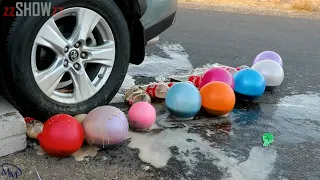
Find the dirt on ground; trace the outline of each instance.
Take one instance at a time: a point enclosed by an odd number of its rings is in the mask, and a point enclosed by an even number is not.
[[[178,0],[180,7],[196,9],[212,9],[220,11],[233,12],[238,12],[248,14],[271,15],[288,17],[297,18],[320,19],[320,0]]]

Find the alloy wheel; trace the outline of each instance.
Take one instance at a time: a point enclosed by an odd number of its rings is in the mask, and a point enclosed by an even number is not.
[[[32,50],[31,65],[34,78],[38,86],[45,95],[54,100],[63,103],[73,104],[85,101],[95,95],[104,85],[110,76],[115,60],[115,43],[112,31],[107,22],[97,13],[89,9],[78,7],[73,7],[62,11],[49,18],[40,29],[35,39]],[[75,20],[72,28],[70,25],[72,20]]]

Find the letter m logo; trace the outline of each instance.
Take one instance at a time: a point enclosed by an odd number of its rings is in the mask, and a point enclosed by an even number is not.
[[[9,164],[7,164],[3,164],[2,167],[1,175],[3,176],[7,176],[9,178],[14,178],[18,179],[21,174],[22,176],[22,171],[17,167],[13,165],[10,166],[12,166],[11,169]],[[6,167],[5,165],[6,165],[8,166]]]
[[[2,176],[7,176],[9,178],[18,178],[18,172],[12,173],[10,169],[2,169]]]

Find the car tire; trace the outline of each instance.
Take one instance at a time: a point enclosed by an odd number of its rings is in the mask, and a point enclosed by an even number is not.
[[[109,0],[57,0],[46,2],[51,2],[53,7],[62,7],[65,9],[79,7],[89,9],[97,13],[107,22],[113,33],[115,48],[115,57],[113,67],[108,79],[98,92],[88,99],[78,103],[65,103],[57,101],[49,97],[41,90],[36,81],[32,70],[31,59],[33,44],[38,33],[42,26],[51,16],[25,16],[17,17],[12,25],[7,39],[5,59],[2,59],[1,78],[4,96],[24,115],[36,118],[42,121],[53,115],[63,113],[73,115],[87,113],[95,107],[108,104],[116,94],[122,84],[128,69],[130,54],[130,35],[126,21],[121,11],[113,1]]]

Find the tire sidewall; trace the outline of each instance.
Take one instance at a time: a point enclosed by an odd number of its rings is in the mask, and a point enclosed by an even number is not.
[[[113,1],[99,0],[84,0],[80,1],[76,0],[55,0],[54,2],[50,1],[47,2],[52,2],[52,6],[64,7],[64,9],[75,7],[82,7],[90,9],[101,15],[108,23],[112,30],[115,41],[116,53],[114,65],[111,73],[105,85],[93,96],[87,100],[76,104],[66,104],[55,101],[45,95],[38,86],[34,78],[31,67],[31,54],[34,40],[42,25],[51,17],[19,17],[13,33],[11,35],[15,36],[11,48],[9,47],[11,53],[10,56],[12,61],[11,64],[13,80],[16,84],[19,98],[23,100],[27,107],[33,107],[33,111],[40,111],[48,116],[59,113],[68,113],[72,115],[83,113],[86,113],[97,106],[106,104],[114,97],[121,85],[126,74],[129,63],[130,51],[130,38],[128,28],[125,20],[117,6]]]

